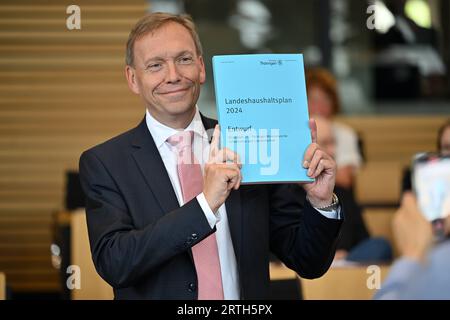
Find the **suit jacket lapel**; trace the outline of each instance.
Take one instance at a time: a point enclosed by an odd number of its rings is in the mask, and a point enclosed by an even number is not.
[[[134,131],[132,142],[133,148],[135,149],[132,154],[141,172],[150,188],[155,196],[164,213],[169,212],[179,207],[179,204],[176,195],[165,167],[158,150],[150,133],[148,130],[145,118]]]
[[[243,246],[242,237],[243,239],[242,229],[244,218],[242,213],[240,191],[233,190],[230,194],[225,203],[230,231],[235,254],[237,259],[237,263],[240,268],[242,260],[242,244]]]
[[[178,201],[169,177],[158,150],[148,129],[145,119],[133,131],[132,145],[135,150],[132,154],[142,174],[162,209],[163,213],[169,212],[179,207]],[[237,260],[239,266],[242,260],[242,226],[244,221],[241,208],[240,190],[232,191],[225,203],[232,241]],[[212,136],[212,130],[218,121],[201,116],[203,124],[211,140]]]

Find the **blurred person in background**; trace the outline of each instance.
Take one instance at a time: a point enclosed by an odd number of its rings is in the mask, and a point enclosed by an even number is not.
[[[392,260],[392,249],[390,243],[385,239],[381,237],[371,237],[364,222],[362,214],[362,210],[355,198],[352,191],[346,188],[336,185],[334,191],[341,201],[341,204],[345,211],[346,215],[343,223],[340,237],[337,244],[337,248],[335,256],[335,262],[342,260],[364,263],[379,262],[387,262]],[[316,116],[314,119],[317,125],[318,141],[326,153],[335,158],[336,148],[336,143],[333,131],[333,125],[331,121],[321,116]],[[301,186],[293,186],[296,190],[299,198],[303,203],[306,199],[306,193]]]
[[[330,72],[323,68],[313,68],[306,71],[306,84],[310,117],[314,118],[320,116],[332,120],[333,134],[336,143],[335,152],[335,159],[337,166],[336,185],[348,189],[352,189],[354,183],[355,175],[362,162],[362,158],[358,142],[358,137],[355,131],[350,127],[341,123],[336,122],[333,118],[339,113],[341,108],[337,88],[337,83],[335,78]]]
[[[434,237],[431,223],[427,221],[422,213],[418,208],[416,197],[410,192],[406,192],[403,197],[401,206],[396,213],[393,224],[393,229],[396,243],[400,252],[400,258],[394,263],[386,280],[374,298],[379,299],[450,299],[450,242],[449,238],[450,232],[450,215],[445,219],[444,228],[446,235],[446,239],[439,243],[433,244]]]
[[[437,142],[437,152],[442,155],[450,155],[450,119],[447,119],[445,123],[438,129]],[[412,191],[411,171],[411,167],[406,167],[403,172],[402,183],[402,196],[406,192]]]
[[[449,119],[443,124],[445,125],[441,126],[438,132],[438,143],[437,141],[438,148],[438,152],[443,155],[450,155],[450,119]]]

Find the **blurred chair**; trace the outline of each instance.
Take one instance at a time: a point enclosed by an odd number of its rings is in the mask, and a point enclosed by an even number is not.
[[[399,163],[391,162],[370,162],[361,168],[357,174],[356,181],[355,195],[359,203],[365,206],[369,205],[386,206],[396,206],[399,200],[402,169],[401,165]]]
[[[6,298],[6,285],[5,274],[1,272],[0,273],[0,300],[5,300]]]
[[[382,237],[390,242],[393,250],[394,257],[396,257],[398,252],[397,247],[396,249],[392,228],[392,220],[397,209],[395,208],[366,208],[363,212],[363,218],[365,222],[369,232],[373,237]]]
[[[280,262],[276,262],[272,261],[269,266],[270,268],[270,296],[269,296],[271,300],[303,300],[301,286],[297,279],[297,274],[293,271]]]
[[[70,220],[71,228],[71,264],[74,265],[79,266],[81,273],[81,288],[72,290],[71,295],[72,300],[106,300],[114,298],[111,286],[104,281],[98,274],[94,266],[91,256],[90,246],[88,236],[85,209],[78,209],[78,210],[71,212]]]
[[[343,267],[331,267],[325,275],[318,279],[310,280],[299,278],[302,288],[303,296],[305,300],[368,300],[372,298],[376,291],[376,289],[370,289],[368,283],[373,275],[368,271],[367,266],[347,266]],[[380,284],[383,282],[389,271],[389,266],[380,266]]]

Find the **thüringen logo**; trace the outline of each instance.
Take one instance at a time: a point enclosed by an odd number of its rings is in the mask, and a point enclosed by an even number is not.
[[[263,61],[260,61],[260,64],[263,65],[271,65],[269,66],[277,65],[281,65],[283,64],[282,60],[267,60]]]

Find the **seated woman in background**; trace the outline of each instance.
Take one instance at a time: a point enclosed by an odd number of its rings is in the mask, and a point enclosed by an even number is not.
[[[340,200],[345,216],[340,238],[337,245],[335,260],[344,260],[364,263],[379,262],[386,262],[392,260],[392,251],[391,246],[388,241],[380,237],[370,237],[369,233],[365,225],[360,208],[355,199],[351,190],[336,185],[334,191]],[[336,148],[332,125],[330,121],[322,117],[315,117],[317,128],[318,138],[318,143],[330,156],[334,157]],[[298,195],[298,198],[303,204],[306,199],[306,193],[301,186],[293,185],[292,187]]]
[[[356,172],[361,165],[362,159],[358,144],[358,137],[356,133],[352,128],[333,120],[334,116],[340,112],[340,103],[338,95],[336,80],[330,72],[322,68],[313,68],[306,71],[306,82],[309,112],[311,119],[320,116],[332,120],[333,132],[336,143],[336,154],[335,159],[337,166],[336,185],[349,189],[351,189],[353,185]]]

